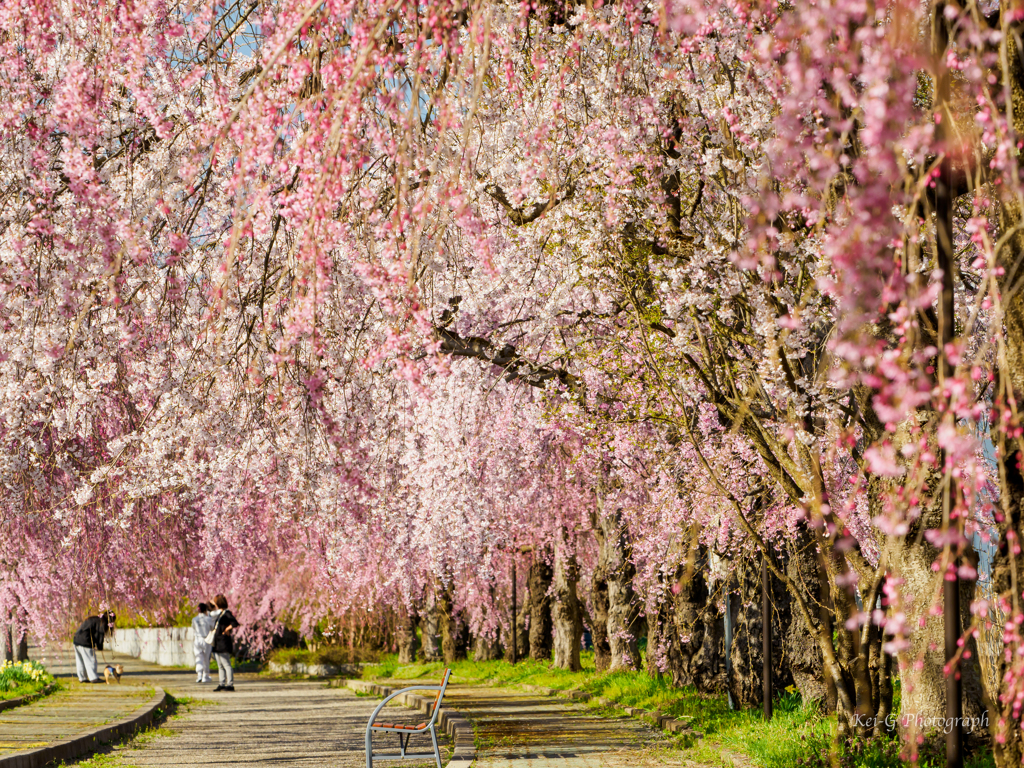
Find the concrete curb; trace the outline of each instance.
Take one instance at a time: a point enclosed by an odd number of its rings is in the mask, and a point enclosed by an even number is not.
[[[525,684],[518,686],[527,691],[582,702],[593,700],[603,707],[616,710],[635,718],[641,719],[658,728],[671,733],[684,734],[698,739],[703,738],[703,733],[692,729],[691,718],[673,718],[656,711],[650,711],[634,707],[625,706],[604,697],[595,697],[585,691],[575,690],[565,690]]]
[[[40,748],[16,753],[0,758],[0,768],[40,768],[54,761],[71,761],[91,751],[104,744],[124,738],[150,725],[156,717],[156,711],[170,699],[163,689],[155,687],[154,695],[142,709],[124,720],[79,734],[73,737]]]
[[[446,768],[471,768],[476,758],[476,750],[472,725],[463,715],[442,706],[438,719],[439,727],[452,738],[454,749],[452,758]],[[408,693],[393,700],[398,703],[428,715],[434,700],[433,697],[420,696],[413,693]],[[390,695],[397,689],[359,680],[345,680],[346,687],[358,692],[375,694],[384,698]],[[0,768],[5,768],[1,762]]]
[[[31,703],[52,693],[58,689],[57,683],[50,683],[39,691],[25,696],[7,700],[0,701],[0,712],[20,706]]]

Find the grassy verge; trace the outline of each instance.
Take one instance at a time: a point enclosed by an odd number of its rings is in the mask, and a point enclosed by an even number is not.
[[[575,673],[552,668],[546,663],[528,660],[512,665],[504,661],[457,661],[452,666],[452,683],[485,683],[506,686],[529,684],[564,690],[583,690],[595,696],[608,698],[620,704],[655,711],[674,717],[689,717],[693,719],[694,729],[707,734],[717,732],[727,723],[744,717],[744,713],[731,711],[725,696],[705,696],[690,688],[676,688],[665,678],[652,678],[644,672],[624,671],[609,673],[596,671],[592,654],[583,654],[583,671]],[[363,678],[439,681],[445,667],[443,663],[422,663],[411,665],[399,665],[395,657],[388,657],[381,664],[366,666]]]
[[[653,678],[643,671],[596,672],[592,654],[582,654],[583,671],[574,673],[551,668],[548,663],[528,660],[512,665],[504,661],[458,661],[452,665],[452,682],[503,686],[534,685],[563,690],[580,690],[626,705],[679,718],[690,718],[694,730],[704,734],[703,740],[677,739],[683,758],[709,766],[755,765],[764,768],[790,768],[801,765],[817,768],[899,768],[908,764],[901,760],[899,744],[884,738],[868,743],[838,743],[835,716],[823,715],[815,701],[805,705],[795,691],[784,692],[776,701],[772,720],[765,723],[759,710],[730,710],[726,695],[704,695],[691,688],[677,688],[666,678]],[[439,681],[446,665],[440,662],[400,665],[394,655],[364,669],[364,678],[417,681]],[[983,754],[968,758],[968,768],[993,768],[992,756]],[[919,768],[938,768],[930,756],[919,763]],[[586,705],[600,711],[601,707],[593,700]]]

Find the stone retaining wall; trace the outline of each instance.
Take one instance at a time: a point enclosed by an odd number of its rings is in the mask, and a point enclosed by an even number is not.
[[[115,629],[113,641],[109,643],[111,650],[163,666],[172,667],[195,667],[195,657],[193,647],[193,632],[191,627],[159,627],[154,628]]]

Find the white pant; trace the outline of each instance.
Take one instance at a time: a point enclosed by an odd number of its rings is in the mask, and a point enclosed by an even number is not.
[[[77,677],[80,682],[95,681],[99,679],[96,664],[96,657],[94,649],[76,645],[74,645]]]
[[[197,676],[197,680],[207,682],[211,681],[210,672],[210,662],[212,647],[204,642],[194,643],[195,665]]]
[[[231,654],[227,653],[216,653],[214,655],[218,664],[219,674],[219,681],[221,685],[229,686],[233,686],[233,671],[231,665]]]

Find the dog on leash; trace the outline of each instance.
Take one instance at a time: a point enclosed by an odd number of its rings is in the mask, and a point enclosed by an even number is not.
[[[104,670],[104,678],[107,684],[111,684],[111,679],[113,678],[115,682],[120,683],[120,679],[123,673],[123,665],[118,664],[116,665],[107,665]]]

